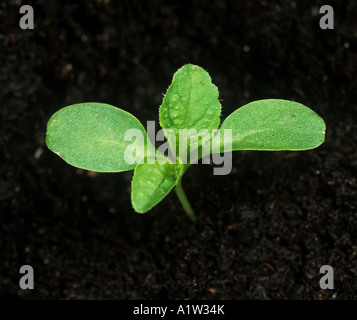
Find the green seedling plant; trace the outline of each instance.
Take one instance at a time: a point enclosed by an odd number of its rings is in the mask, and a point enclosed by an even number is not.
[[[194,221],[196,216],[187,198],[182,186],[182,177],[191,165],[207,155],[242,150],[281,151],[285,150],[298,151],[316,148],[324,142],[326,126],[322,118],[309,108],[297,102],[277,99],[260,100],[249,103],[239,108],[226,118],[220,127],[221,106],[218,90],[205,70],[197,65],[186,64],[176,72],[159,108],[159,121],[168,144],[167,154],[155,146],[148,136],[147,132],[139,120],[131,114],[119,108],[104,103],[83,103],[71,105],[61,109],[52,116],[47,124],[46,143],[48,148],[68,163],[79,168],[96,172],[118,172],[134,170],[131,186],[131,199],[134,210],[139,213],[144,213],[150,210],[168,195],[173,187],[186,213]],[[128,139],[128,131],[133,130],[142,134],[142,138]],[[188,161],[183,161],[196,150],[198,156],[190,157]],[[131,154],[134,160],[128,161],[127,154]]]

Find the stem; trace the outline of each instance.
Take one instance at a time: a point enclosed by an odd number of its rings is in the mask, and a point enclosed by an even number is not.
[[[190,204],[182,187],[182,181],[181,183],[182,177],[183,176],[181,176],[178,181],[175,188],[175,191],[184,209],[189,217],[192,221],[195,221],[197,218]]]

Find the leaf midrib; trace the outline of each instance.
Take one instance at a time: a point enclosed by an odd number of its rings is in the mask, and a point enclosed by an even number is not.
[[[189,95],[186,111],[185,127],[187,130],[188,124],[187,126],[188,120],[189,106],[190,106],[192,91],[193,74],[192,72],[190,75],[190,86]],[[180,97],[181,101],[182,101],[181,95]]]

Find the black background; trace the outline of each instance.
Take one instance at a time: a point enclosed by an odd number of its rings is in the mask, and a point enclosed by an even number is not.
[[[356,143],[357,5],[356,1],[262,1],[103,1],[6,1],[0,3],[0,298],[29,299],[357,299],[357,258]],[[304,152],[234,152],[233,171],[228,177],[213,176],[211,165],[193,166],[185,175],[183,185],[199,217],[197,223],[191,223],[173,193],[146,215],[136,215],[130,204],[130,181],[132,173],[110,174],[95,174],[71,167],[47,149],[44,142],[47,122],[51,115],[60,108],[73,103],[94,101],[112,104],[133,113],[144,123],[148,120],[158,120],[158,107],[175,71],[185,63],[198,64],[208,71],[221,92],[223,119],[240,106],[257,99],[276,98],[295,100],[310,107],[325,119],[327,126],[326,142],[318,149]],[[31,264],[35,271],[35,290],[22,291],[19,287],[19,267],[24,264]],[[19,29],[19,4],[32,4],[35,12],[35,30]],[[331,4],[335,12],[335,30],[321,30],[319,8],[324,4]],[[325,264],[333,266],[335,273],[335,290],[321,290],[319,268]]]

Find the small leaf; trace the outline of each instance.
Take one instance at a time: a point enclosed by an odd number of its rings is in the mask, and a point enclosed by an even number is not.
[[[223,152],[224,138],[223,129],[232,129],[232,141],[226,141],[226,151],[243,150],[265,150],[269,151],[288,150],[306,150],[316,148],[324,142],[326,126],[322,118],[318,116],[315,112],[302,104],[291,101],[275,99],[266,99],[252,102],[238,109],[229,116],[223,123],[220,129],[220,142],[215,138],[213,143],[220,143],[221,152]],[[229,146],[231,142],[231,149]]]
[[[159,111],[160,124],[164,131],[165,135],[171,146],[175,143],[179,141],[179,129],[194,129],[198,134],[200,130],[204,130],[208,133],[198,143],[198,147],[205,141],[211,137],[210,133],[213,129],[217,129],[220,123],[221,104],[218,100],[218,88],[213,84],[209,75],[203,68],[191,64],[187,64],[178,70],[174,75],[173,80],[166,93]],[[164,129],[173,129],[173,135],[170,135],[169,130]],[[188,138],[192,135],[188,132]]]
[[[162,200],[172,189],[176,184],[182,172],[183,168],[183,164],[174,164],[170,163],[162,164],[156,163],[154,164],[139,164],[135,169],[132,181],[132,193],[131,198],[133,207],[136,212],[143,213],[148,211]]]
[[[48,123],[47,128],[46,144],[50,150],[57,154],[68,163],[76,167],[98,172],[119,172],[134,169],[137,163],[127,163],[124,156],[125,149],[134,142],[125,140],[125,134],[128,129],[136,129],[143,134],[142,148],[137,148],[137,156],[143,156],[145,152],[147,141],[147,135],[145,130],[139,120],[129,113],[121,109],[106,104],[98,103],[81,103],[62,108],[51,117]]]

